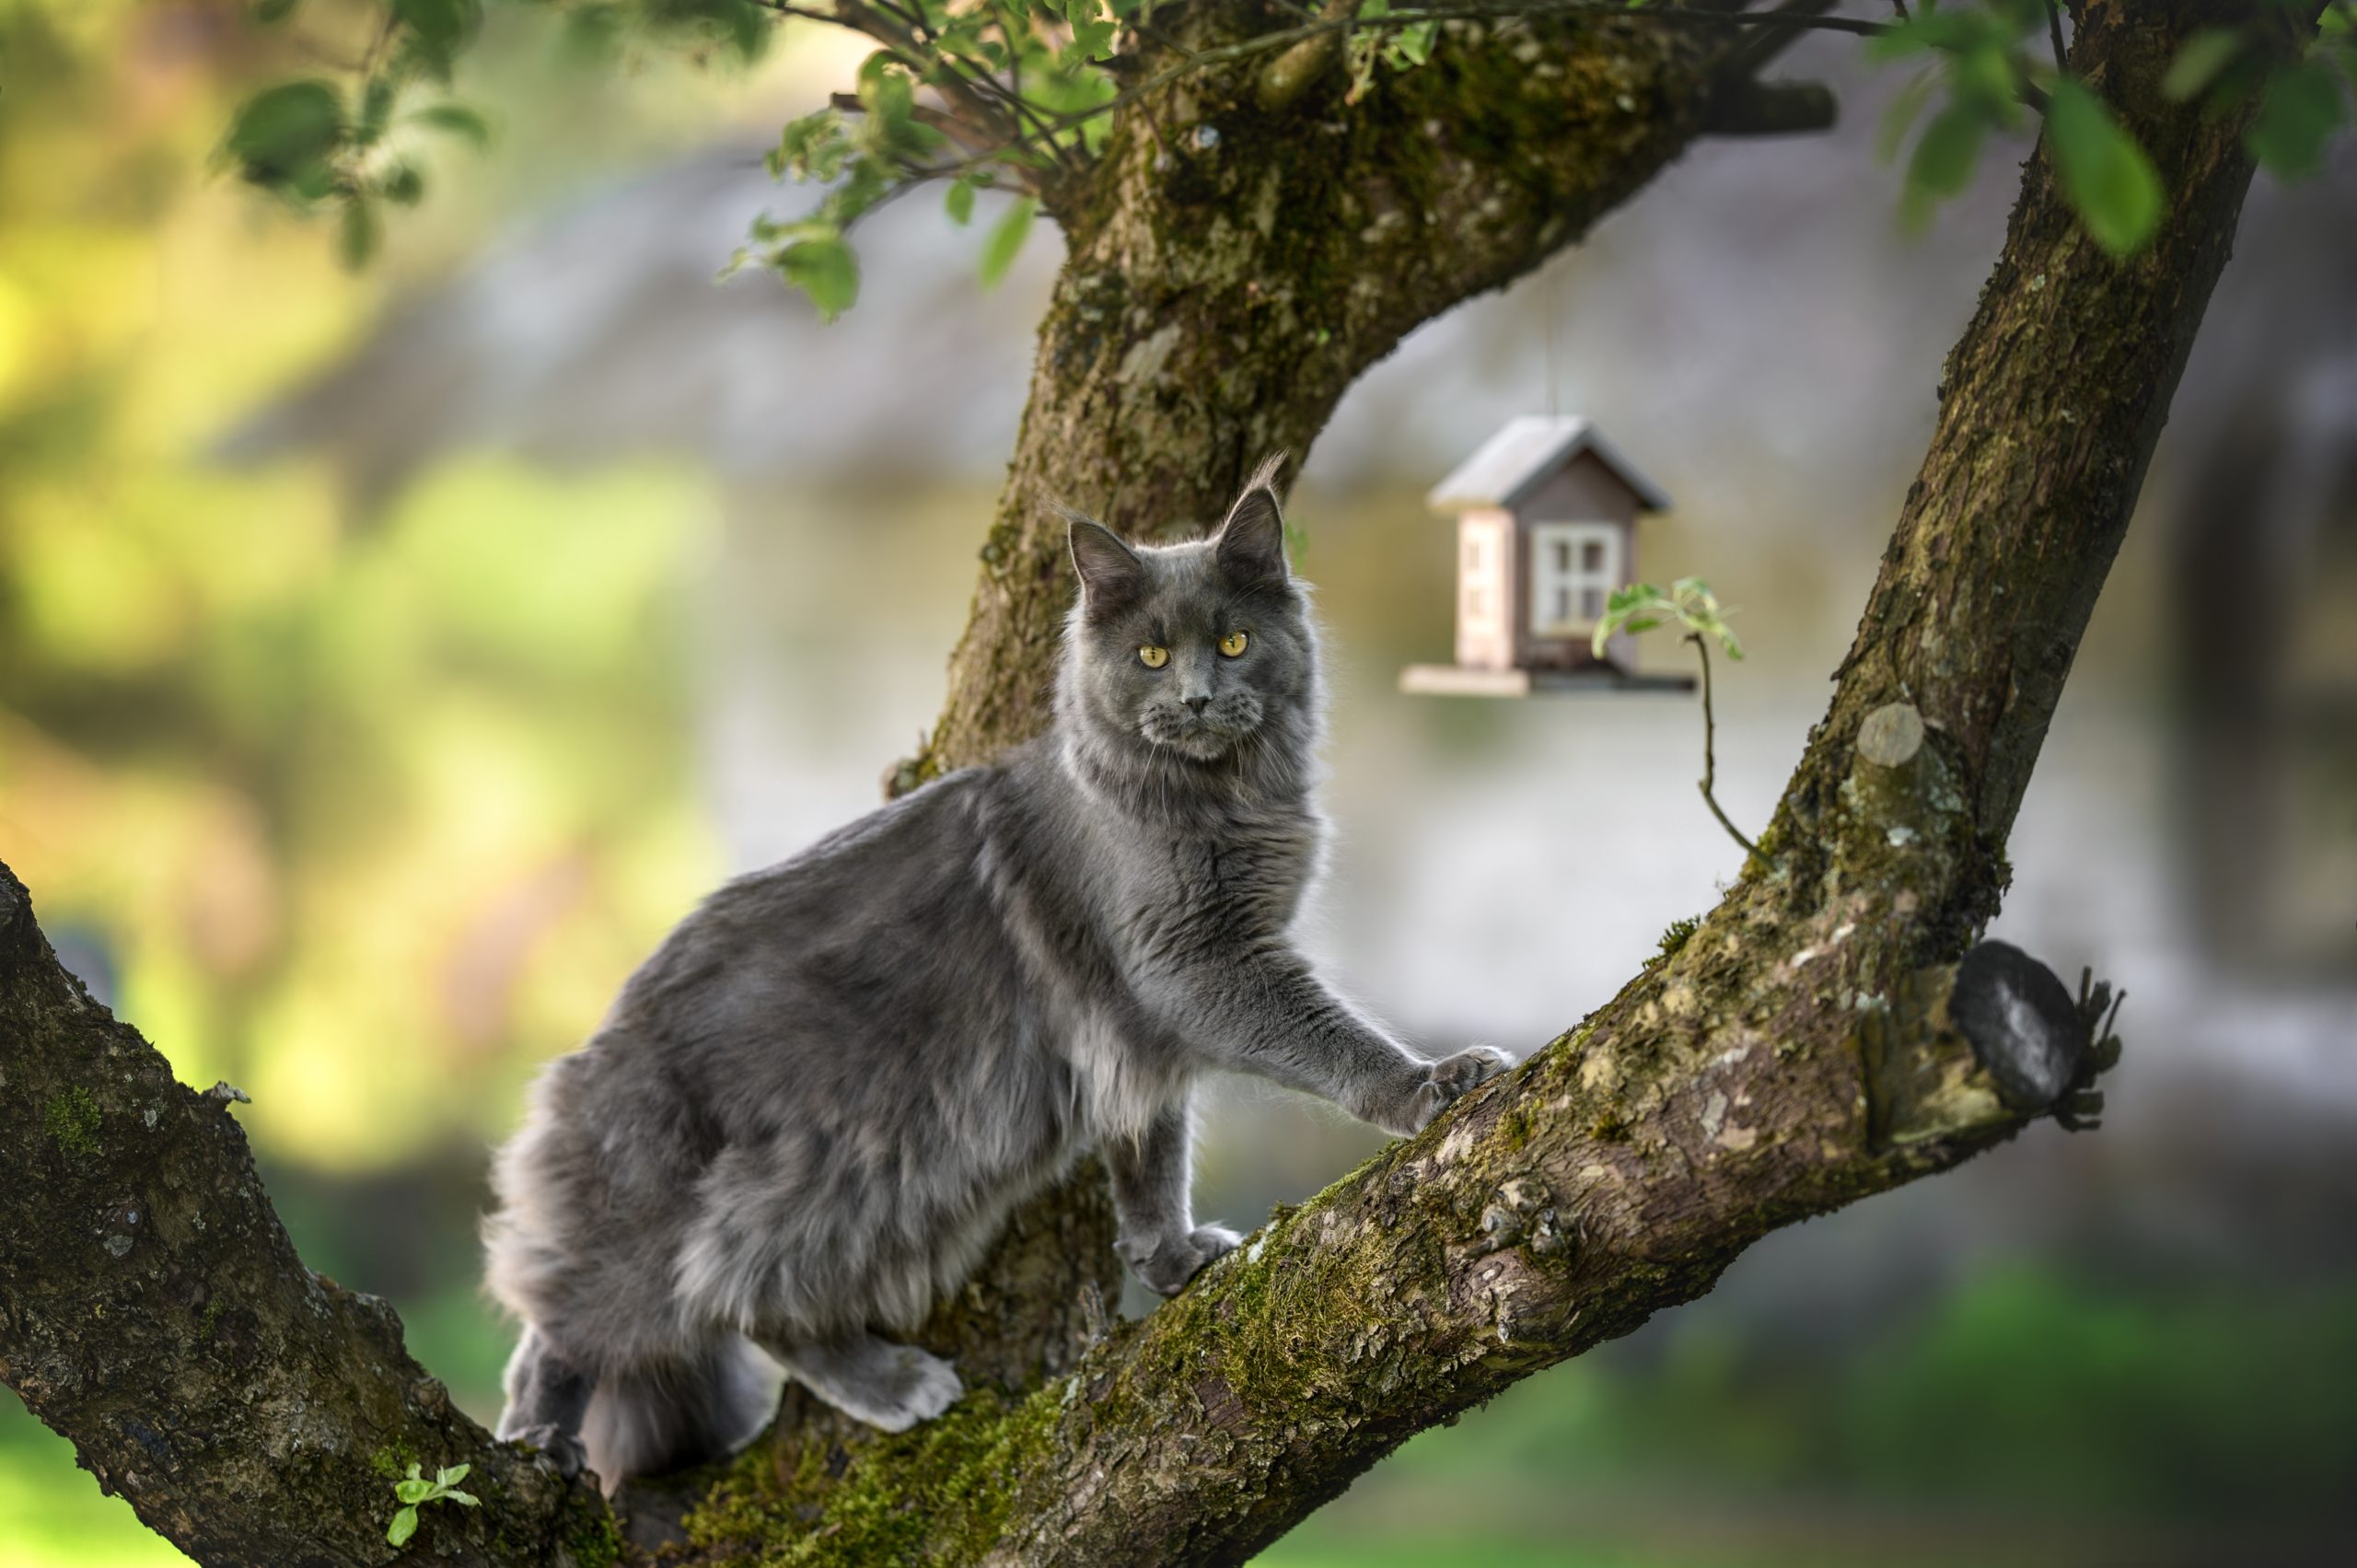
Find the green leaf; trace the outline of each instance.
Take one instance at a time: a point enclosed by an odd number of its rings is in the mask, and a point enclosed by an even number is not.
[[[380,137],[389,122],[398,91],[398,83],[390,75],[378,75],[369,80],[364,88],[360,116],[352,134],[355,143],[364,146],[371,145]]]
[[[2226,28],[2207,28],[2195,32],[2181,48],[2163,80],[2163,92],[2171,101],[2188,101],[2205,90],[2243,49],[2244,39],[2237,29]]]
[[[961,178],[953,181],[946,192],[944,202],[945,210],[952,222],[960,226],[970,224],[974,205],[975,187],[970,179]]]
[[[2279,177],[2293,178],[2314,172],[2320,165],[2324,145],[2343,118],[2345,107],[2338,76],[2323,60],[2306,58],[2276,75],[2269,84],[2247,136],[2247,147],[2262,165]]]
[[[1944,109],[1929,122],[1910,160],[1902,208],[1902,220],[1910,229],[1922,227],[1939,201],[1962,192],[1970,182],[1988,122],[1977,105],[1956,100]]]
[[[730,41],[741,60],[749,64],[758,61],[765,52],[770,37],[769,17],[761,7],[746,0],[737,0],[728,9]]]
[[[424,109],[416,117],[422,123],[455,135],[470,142],[479,148],[487,146],[490,139],[490,126],[481,114],[470,108],[455,102],[443,102]]]
[[[396,1482],[394,1488],[399,1501],[405,1504],[415,1504],[424,1501],[433,1493],[435,1483],[420,1479],[410,1479]]]
[[[1910,184],[1939,198],[1958,194],[1969,185],[1987,127],[1986,119],[1975,106],[1954,102],[1931,120],[1910,159],[1907,177]]]
[[[779,144],[768,156],[767,162],[772,177],[782,179],[790,175],[797,180],[824,181],[835,178],[852,150],[841,111],[829,108],[790,122],[782,129]]]
[[[415,1532],[419,1519],[417,1509],[413,1506],[402,1506],[393,1516],[388,1528],[386,1538],[389,1543],[396,1547],[404,1545]]]
[[[342,142],[343,132],[341,101],[334,88],[323,81],[305,80],[282,84],[256,95],[240,108],[226,143],[226,153],[238,163],[243,177],[257,184],[274,187],[293,183],[297,177],[319,168]]]
[[[377,250],[380,236],[380,229],[374,203],[366,197],[355,194],[347,198],[343,207],[338,238],[339,258],[347,268],[356,271],[365,266]]]
[[[470,29],[472,18],[465,0],[392,0],[392,10],[407,25],[427,49],[440,54],[453,47]]]
[[[447,1487],[463,1481],[470,1471],[470,1464],[462,1463],[454,1467],[442,1468],[437,1473],[436,1483]]]
[[[984,289],[993,288],[1004,277],[1027,240],[1039,203],[1036,198],[1025,197],[1011,206],[992,230],[985,242],[980,262],[980,281]]]
[[[401,205],[414,205],[423,198],[424,184],[422,172],[412,165],[403,163],[396,165],[385,173],[377,186],[378,191],[385,200]]]
[[[855,302],[860,283],[856,261],[848,244],[840,237],[804,239],[787,246],[774,257],[772,264],[786,280],[807,294],[826,322],[833,321]]]
[[[1916,72],[1894,97],[1885,111],[1877,134],[1876,147],[1878,159],[1887,164],[1894,162],[1907,137],[1929,104],[1939,83],[1939,75],[1935,68],[1927,66]]]
[[[283,20],[294,11],[299,0],[256,0],[252,12],[255,21],[264,25],[273,24]]]
[[[466,1492],[453,1489],[444,1494],[447,1500],[470,1507],[479,1505],[479,1499]]]
[[[2159,179],[2144,151],[2119,124],[2107,105],[2073,77],[2061,77],[2053,85],[2047,111],[2048,128],[2061,185],[2094,239],[2112,255],[2121,257],[2136,253],[2149,242],[2160,221],[2165,204]]]

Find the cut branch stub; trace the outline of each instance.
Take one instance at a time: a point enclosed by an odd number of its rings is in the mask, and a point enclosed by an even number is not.
[[[1986,940],[1968,952],[1958,968],[1947,1008],[2011,1108],[2031,1114],[2049,1109],[2078,1078],[2090,1043],[2089,1030],[2071,993],[2050,969],[2008,943]]]
[[[2090,1032],[2084,1011],[2049,968],[2008,943],[1988,940],[1974,947],[1959,964],[1921,970],[1861,1019],[1857,1037],[1866,1076],[1872,1140],[1885,1148],[2013,1129],[2025,1119],[2045,1113],[2091,1081]]]

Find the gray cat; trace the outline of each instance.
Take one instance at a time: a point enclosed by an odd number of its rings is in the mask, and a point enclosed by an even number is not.
[[[942,1413],[963,1391],[951,1365],[878,1332],[912,1330],[971,1270],[1010,1211],[1093,1143],[1110,1167],[1123,1260],[1155,1291],[1172,1295],[1238,1237],[1190,1217],[1190,1090],[1206,1071],[1243,1071],[1321,1097],[1394,1133],[1411,1133],[1506,1062],[1486,1048],[1421,1061],[1324,985],[1285,938],[1318,856],[1321,822],[1312,799],[1323,707],[1318,654],[1304,587],[1288,574],[1271,462],[1257,474],[1213,540],[1135,550],[1096,523],[1074,520],[1069,541],[1083,589],[1067,628],[1052,729],[1037,740],[911,793],[778,866],[730,882],[686,919],[631,979],[596,1037],[539,1078],[524,1128],[498,1156],[487,1237],[491,1290],[528,1325],[509,1367],[499,1432],[619,1482],[729,1452],[759,1432],[774,1394],[769,1357],[837,1409],[891,1432]]]

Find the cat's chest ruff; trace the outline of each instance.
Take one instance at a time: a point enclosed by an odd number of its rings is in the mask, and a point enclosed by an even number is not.
[[[1212,833],[1180,833],[1163,836],[1155,846],[1153,881],[1168,901],[1166,912],[1191,923],[1196,920],[1238,921],[1282,925],[1288,923],[1315,866],[1318,835],[1314,820],[1304,819],[1257,824],[1248,830]]]

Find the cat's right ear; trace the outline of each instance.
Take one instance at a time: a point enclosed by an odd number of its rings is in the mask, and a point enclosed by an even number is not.
[[[1084,589],[1085,603],[1091,611],[1102,613],[1132,601],[1144,587],[1144,564],[1140,557],[1109,529],[1089,519],[1075,517],[1070,523],[1070,547],[1074,567]]]

